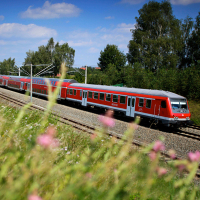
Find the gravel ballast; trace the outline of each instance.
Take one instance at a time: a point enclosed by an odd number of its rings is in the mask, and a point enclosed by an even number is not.
[[[142,126],[138,126],[140,127],[135,131],[135,135],[134,138],[135,142],[138,142],[145,145],[157,140],[162,136],[166,139],[165,140],[164,142],[166,147],[166,151],[170,149],[174,149],[176,152],[178,157],[185,158],[190,151],[195,152],[196,150],[200,150],[200,142],[197,140],[190,139],[167,132],[148,128]],[[75,120],[78,122],[83,122],[91,126],[96,127],[102,126],[98,120],[98,115],[96,114],[79,109],[70,107],[65,105],[57,104],[53,107],[53,109],[52,110],[67,118]],[[30,97],[26,96],[23,94],[13,91],[2,88],[0,88],[0,93],[2,93],[13,98],[15,98],[26,102],[30,102]],[[122,135],[125,131],[127,128],[129,124],[127,122],[119,121],[121,120],[116,120],[116,126],[112,129],[108,130],[112,133],[114,133],[118,135]],[[47,100],[32,97],[33,104],[43,107],[47,107]],[[191,130],[194,132],[200,134],[200,130]]]

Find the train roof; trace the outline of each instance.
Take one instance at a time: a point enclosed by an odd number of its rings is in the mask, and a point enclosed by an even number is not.
[[[130,93],[141,94],[154,96],[158,96],[172,98],[185,99],[185,97],[179,95],[172,92],[160,90],[153,90],[149,89],[133,88],[123,87],[111,86],[101,85],[85,84],[77,83],[73,83],[69,86],[72,87],[79,87],[91,89],[96,89],[112,91],[125,92]]]

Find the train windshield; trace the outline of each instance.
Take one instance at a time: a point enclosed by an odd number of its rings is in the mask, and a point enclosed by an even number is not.
[[[171,104],[173,112],[189,112],[188,108],[187,101],[186,99],[171,99]]]

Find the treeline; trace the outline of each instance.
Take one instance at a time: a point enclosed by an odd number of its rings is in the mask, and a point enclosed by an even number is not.
[[[116,66],[110,65],[106,73],[99,70],[92,69],[88,69],[88,83],[95,84],[111,85],[115,85],[121,83],[125,86],[130,87],[150,89],[155,89],[168,91],[176,93],[186,97],[189,99],[200,99],[200,63],[196,65],[192,65],[192,66],[185,69],[184,70],[175,68],[176,69],[161,69],[156,73],[149,70],[144,69],[142,65],[138,63],[132,65],[128,65],[124,68],[122,72],[117,71]],[[84,76],[82,79],[77,79],[81,82],[84,82]],[[75,76],[74,79],[79,78]]]

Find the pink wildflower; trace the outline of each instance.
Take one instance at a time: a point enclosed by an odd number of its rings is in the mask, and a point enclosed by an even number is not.
[[[177,167],[179,171],[183,171],[186,167],[184,164],[181,164],[176,166]]]
[[[190,152],[188,153],[188,157],[191,162],[196,162],[200,161],[200,152],[198,151],[194,152],[196,153]]]
[[[106,127],[114,127],[115,125],[115,120],[113,118],[113,111],[112,110],[108,110],[104,116],[102,115],[99,116],[99,121]]]
[[[42,200],[42,198],[36,195],[30,195],[28,198],[28,200]]]
[[[170,158],[174,160],[176,157],[175,151],[171,149],[170,148],[169,153]]]
[[[129,126],[131,129],[136,130],[139,128],[138,124],[137,124],[133,122],[134,123],[130,123]]]
[[[165,148],[164,144],[160,141],[156,141],[153,147],[153,150],[156,152],[160,151],[164,151],[165,149]]]
[[[37,142],[40,146],[41,146],[45,148],[53,147],[54,148],[58,146],[59,146],[59,144],[58,140],[53,137],[55,135],[56,131],[55,127],[48,127],[46,133],[39,136],[38,135]]]
[[[156,171],[157,171],[158,176],[160,176],[160,177],[166,174],[167,173],[167,169],[159,167],[158,167]]]
[[[154,161],[156,158],[156,152],[155,151],[151,151],[149,154],[149,157],[151,161]]]
[[[88,179],[91,179],[92,178],[92,174],[88,172],[88,173],[85,174]]]
[[[95,133],[91,135],[90,138],[92,140],[94,140],[97,136],[97,134]]]

